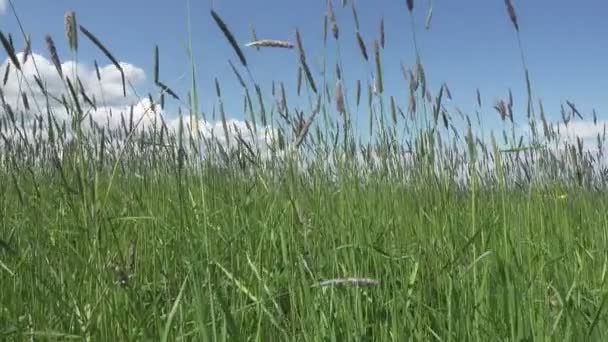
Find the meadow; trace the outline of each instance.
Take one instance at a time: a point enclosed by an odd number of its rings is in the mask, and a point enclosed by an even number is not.
[[[606,135],[597,135],[597,148],[588,148],[581,139],[564,140],[558,127],[566,127],[572,119],[583,116],[572,102],[562,107],[562,125],[549,122],[530,82],[526,59],[522,58],[522,84],[528,94],[526,112],[515,112],[512,97],[483,105],[478,92],[477,104],[503,121],[504,131],[481,136],[479,115],[450,111],[446,104],[452,97],[447,83],[432,91],[426,83],[423,56],[403,71],[407,107],[403,108],[384,90],[382,57],[385,41],[382,23],[370,45],[356,27],[352,33],[336,22],[334,11],[351,12],[356,24],[358,15],[355,2],[328,2],[324,42],[355,34],[363,61],[373,69],[373,80],[355,80],[339,65],[328,65],[324,78],[311,71],[299,30],[290,41],[255,38],[245,45],[230,32],[230,20],[212,9],[208,14],[234,51],[234,79],[216,81],[218,130],[210,130],[202,119],[194,76],[189,94],[178,94],[160,79],[159,47],[155,51],[154,80],[158,92],[140,96],[151,103],[144,116],[125,111],[117,128],[94,122],[92,114],[104,101],[91,95],[72,70],[63,69],[54,43],[61,38],[46,36],[47,51],[63,83],[63,94],[48,93],[44,80],[22,74],[31,49],[26,32],[0,32],[2,47],[8,57],[0,93],[0,336],[5,341],[48,340],[125,341],[498,341],[605,341],[608,322],[606,311],[608,255],[606,169],[602,151]],[[272,101],[263,101],[271,85],[259,85],[248,68],[247,54],[254,49],[289,49],[299,61],[297,96],[308,100],[309,108],[290,108],[280,82],[272,85]],[[66,40],[75,57],[83,44],[92,46],[121,73],[124,93],[130,86],[115,53],[104,46],[103,32],[93,33],[76,20],[76,12],[65,14]],[[221,82],[237,82],[243,87],[246,123],[239,125],[225,116],[221,88]],[[505,21],[513,26],[514,41],[521,40],[516,8],[505,0]],[[20,77],[20,95],[12,100],[2,92],[9,77]],[[172,100],[184,110],[175,121],[158,114]],[[403,11],[426,10],[407,0]],[[24,38],[25,49],[17,51],[15,36]],[[516,117],[529,131],[516,130]]]

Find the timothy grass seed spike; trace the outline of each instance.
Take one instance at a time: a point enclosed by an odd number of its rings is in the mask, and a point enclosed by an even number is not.
[[[232,46],[239,58],[243,66],[247,67],[247,62],[245,57],[242,51],[236,41],[230,30],[229,30],[227,26],[218,14],[212,9],[210,11],[212,16],[214,20],[229,42]]]

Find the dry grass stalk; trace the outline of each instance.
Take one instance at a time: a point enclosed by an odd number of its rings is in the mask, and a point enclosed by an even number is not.
[[[214,20],[229,42],[235,51],[244,67],[247,67],[247,62],[243,53],[236,41],[230,30],[229,30],[227,26],[217,13],[213,9],[210,11]]]
[[[68,42],[68,45],[71,50],[76,51],[78,50],[77,25],[76,16],[74,11],[69,11],[71,12],[66,13],[64,20],[65,26],[65,31]]]
[[[258,49],[262,47],[281,48],[291,49],[294,47],[293,44],[287,41],[278,40],[270,39],[264,39],[262,40],[256,40],[245,44],[245,46],[250,47],[254,47]]]
[[[515,10],[513,5],[512,0],[505,0],[505,6],[506,4],[508,14],[511,21],[517,32],[519,32],[519,27],[517,18]]]
[[[22,70],[19,62],[16,56],[13,45],[11,43],[4,35],[0,30],[0,40],[4,48],[4,49],[11,60],[11,61],[15,66],[18,70]]]
[[[332,279],[320,282],[315,286],[322,287],[376,287],[380,285],[380,282],[377,280],[369,278],[335,278],[337,279]]]
[[[63,74],[60,60],[57,52],[56,47],[52,38],[50,35],[46,35],[45,39],[47,46],[47,48],[51,57],[51,59],[59,75],[63,78]]]

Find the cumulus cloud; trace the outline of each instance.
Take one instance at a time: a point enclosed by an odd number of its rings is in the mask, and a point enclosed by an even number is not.
[[[572,120],[567,123],[562,121],[554,122],[548,122],[548,126],[550,130],[552,138],[548,147],[553,152],[560,155],[566,151],[569,146],[576,146],[578,149],[578,140],[583,142],[582,148],[584,152],[589,152],[594,153],[600,150],[605,150],[606,146],[604,145],[605,135],[608,129],[608,120],[584,120]],[[543,129],[543,124],[539,120],[535,125],[542,135]],[[598,136],[600,139],[601,144],[598,145]]]
[[[595,123],[592,121],[584,120],[579,121],[573,121],[568,123],[567,125],[562,122],[558,123],[555,128],[559,131],[560,135],[562,135],[565,140],[571,141],[575,141],[577,137],[583,140],[591,139],[595,139],[598,135],[602,135],[608,123],[608,121],[604,120],[599,120]]]
[[[97,106],[93,108],[81,100],[87,118],[83,123],[84,129],[90,129],[91,124],[110,129],[120,129],[125,122],[128,126],[133,123],[139,132],[163,125],[172,133],[177,132],[181,118],[186,133],[226,145],[226,131],[231,144],[235,145],[237,137],[250,144],[265,147],[276,137],[276,133],[267,127],[258,128],[255,133],[243,120],[228,120],[225,128],[222,122],[208,122],[197,118],[193,123],[188,116],[180,118],[165,112],[155,98],[139,97],[127,86],[127,97],[123,95],[122,79],[119,71],[111,64],[99,66],[99,78],[95,66],[67,61],[61,64],[62,73],[76,85],[79,80],[87,95]],[[26,63],[22,63],[20,73],[11,65],[6,84],[0,88],[6,102],[18,113],[24,113],[26,120],[26,128],[32,129],[35,114],[46,117],[47,99],[45,93],[59,100],[62,95],[70,99],[69,90],[51,61],[41,55],[33,53],[28,58]],[[128,63],[121,63],[127,81],[136,88],[146,82],[146,74],[143,69]],[[69,119],[63,104],[54,100],[50,100],[49,106],[56,121],[60,123]],[[7,58],[0,66],[0,71],[3,76],[10,62]],[[30,110],[25,111],[22,94],[26,94]],[[45,90],[40,89],[36,76],[44,86]],[[23,53],[18,53],[17,58],[23,62]],[[14,132],[13,137],[17,137],[22,133]],[[33,132],[24,132],[27,137]],[[6,113],[0,112],[0,118]]]
[[[42,91],[36,84],[35,77],[39,76],[47,91],[51,96],[59,97],[68,90],[52,62],[40,55],[33,52],[21,66],[22,73],[17,72],[11,64],[12,70],[8,76],[7,82],[3,89],[4,94],[9,103],[17,105],[22,93],[26,93],[35,104],[44,103],[45,97]],[[97,72],[93,66],[67,61],[61,64],[62,73],[69,78],[75,86],[79,79],[88,96],[107,106],[123,105],[134,100],[134,93],[127,86],[127,96],[123,97],[123,90],[120,72],[112,65],[106,65],[99,68],[100,81],[97,77]],[[121,63],[125,74],[125,78],[135,86],[139,85],[146,79],[144,70],[128,63]],[[9,62],[8,58],[0,65],[1,71],[5,71]],[[21,62],[23,59],[23,53],[18,53],[17,57]]]

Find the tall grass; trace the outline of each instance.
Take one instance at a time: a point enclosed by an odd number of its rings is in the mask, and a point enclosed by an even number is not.
[[[562,126],[548,122],[539,101],[540,122],[534,116],[534,99],[520,37],[519,25],[512,2],[506,0],[506,16],[515,28],[522,55],[530,123],[542,124],[543,130],[515,130],[513,98],[487,105],[477,92],[478,111],[488,107],[505,123],[503,132],[490,132],[488,140],[478,115],[450,111],[445,104],[453,98],[446,83],[432,96],[414,33],[412,41],[416,54],[414,68],[402,70],[409,91],[405,110],[383,84],[384,18],[370,51],[360,30],[355,2],[329,3],[325,26],[336,44],[337,63],[318,78],[311,72],[299,29],[291,41],[257,37],[243,46],[230,30],[230,22],[211,9],[210,16],[241,63],[228,62],[242,90],[246,123],[238,125],[224,115],[221,80],[216,80],[216,101],[222,130],[207,130],[197,94],[196,65],[189,40],[191,87],[187,95],[178,94],[160,79],[159,46],[154,49],[154,80],[159,92],[140,96],[134,90],[113,52],[71,12],[66,17],[66,37],[74,60],[78,60],[78,47],[90,43],[121,73],[124,96],[129,89],[151,105],[142,113],[122,112],[118,128],[95,121],[92,114],[105,104],[83,87],[75,70],[63,70],[52,36],[45,43],[65,88],[63,97],[53,94],[39,74],[27,78],[22,68],[32,50],[26,32],[0,33],[0,41],[8,57],[3,81],[17,78],[22,86],[17,99],[0,94],[0,333],[2,340],[257,340],[261,341],[426,340],[450,341],[529,340],[604,340],[608,326],[605,310],[608,237],[607,233],[606,169],[603,154],[605,136],[598,136],[596,151],[561,135],[574,116],[583,117],[572,102],[563,107]],[[299,62],[297,96],[308,97],[308,109],[290,108],[283,83],[272,92],[278,103],[264,103],[265,95],[246,62],[247,49],[287,48]],[[353,17],[356,41],[371,78],[363,81],[345,71],[340,52],[348,26],[336,19],[351,12]],[[175,101],[188,111],[175,122],[161,115],[167,101]],[[407,1],[403,17],[413,21],[414,1]],[[12,34],[24,38],[26,49],[19,55]],[[362,130],[357,120],[368,120]]]

